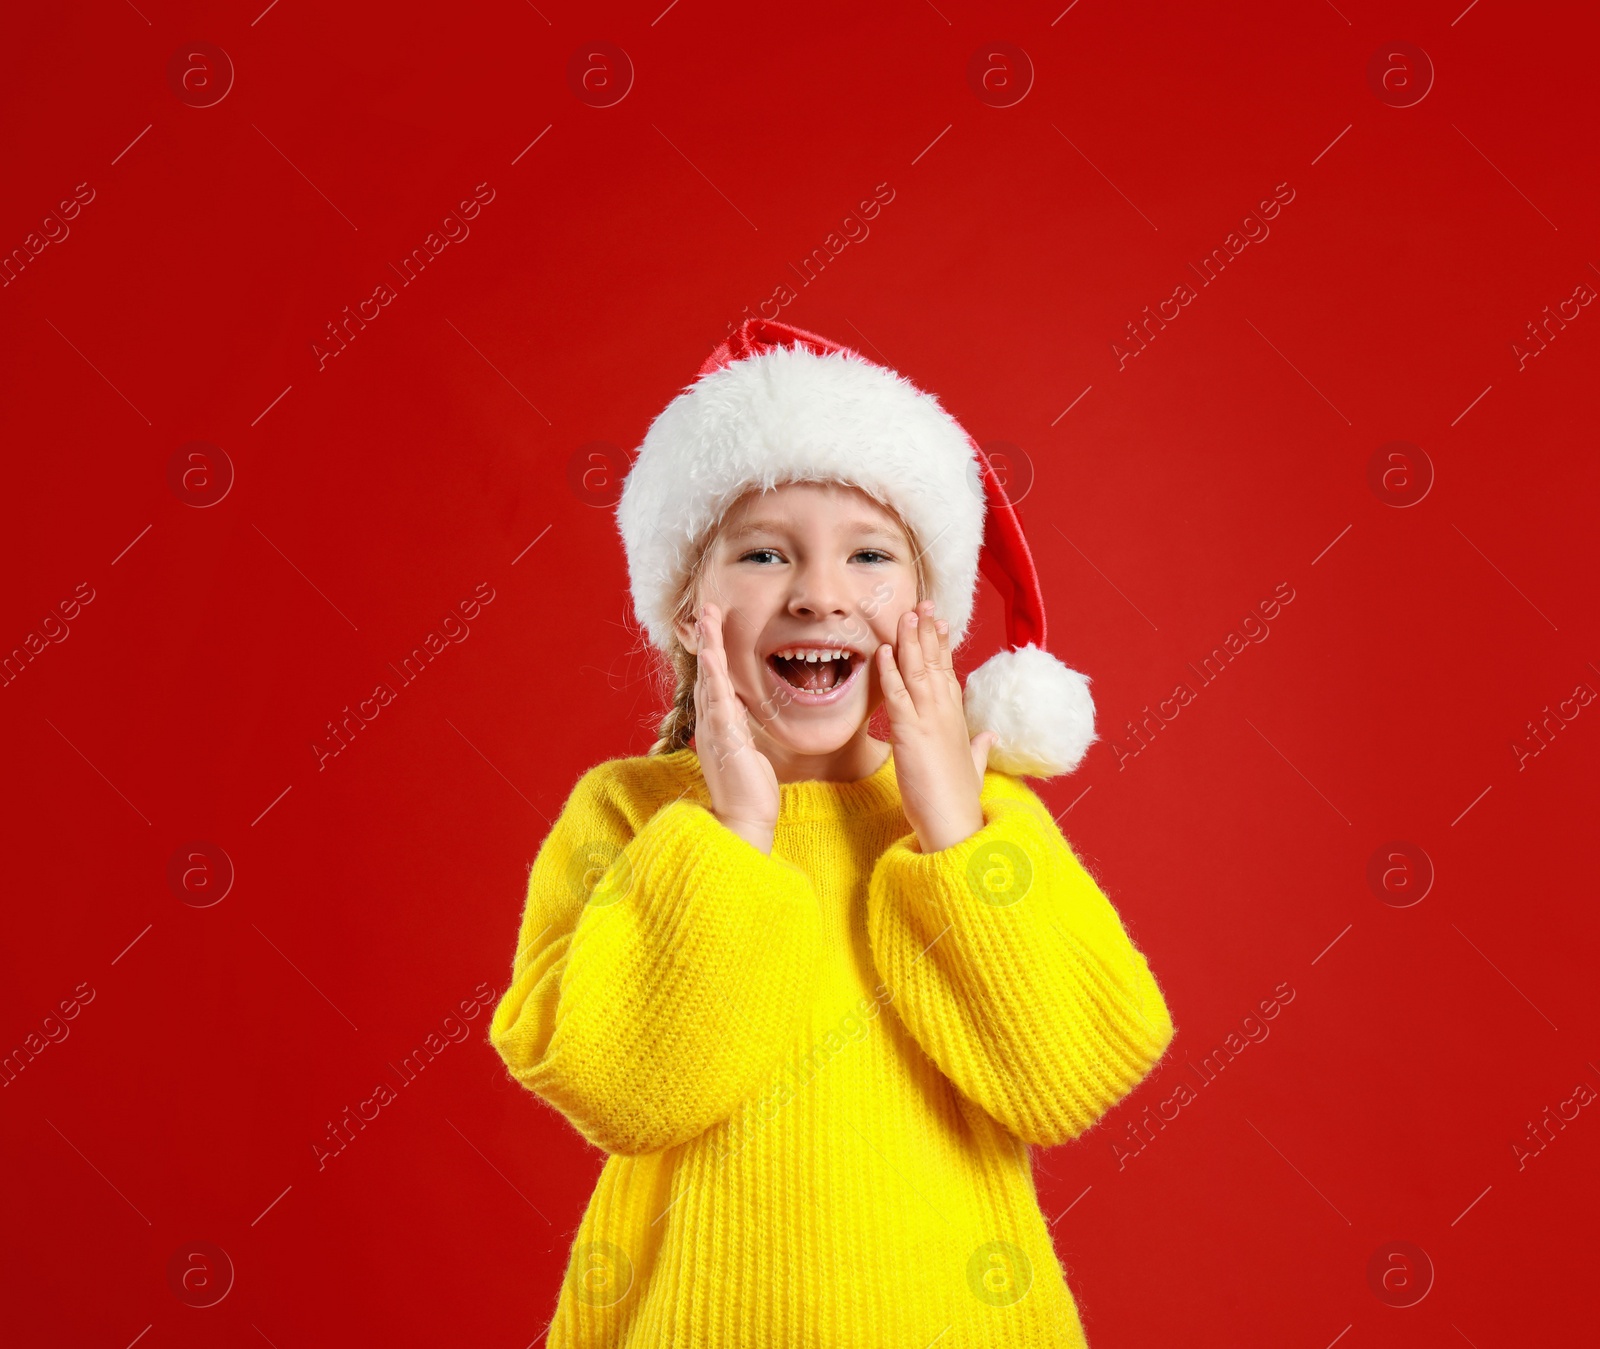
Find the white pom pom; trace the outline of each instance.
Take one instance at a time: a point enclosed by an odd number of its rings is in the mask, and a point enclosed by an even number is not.
[[[1066,666],[1054,656],[1031,643],[1020,648],[996,654],[971,673],[966,682],[964,707],[969,730],[973,736],[988,731],[997,735],[987,761],[992,768],[1016,776],[1048,778],[1075,770],[1089,746],[1095,741],[1094,712],[1088,677]]]

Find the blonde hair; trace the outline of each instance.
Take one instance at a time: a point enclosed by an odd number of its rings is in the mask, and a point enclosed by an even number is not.
[[[657,727],[658,738],[647,753],[652,756],[689,748],[695,733],[694,693],[698,676],[698,660],[677,638],[675,626],[668,638],[668,651],[661,657],[662,691],[671,688],[670,702]],[[728,515],[751,492],[746,492],[724,510],[716,525],[701,542],[676,597],[673,616],[674,622],[687,624],[696,612],[699,587]],[[914,532],[895,508],[870,492],[866,495],[891,515],[904,533],[914,556],[917,601],[921,601],[929,592],[926,564]]]

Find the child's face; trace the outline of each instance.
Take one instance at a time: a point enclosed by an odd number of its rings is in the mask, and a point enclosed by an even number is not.
[[[793,755],[818,755],[837,750],[861,733],[883,698],[874,654],[879,643],[893,642],[898,619],[918,602],[914,552],[897,519],[858,488],[832,483],[790,483],[747,494],[729,511],[707,557],[696,602],[711,601],[723,610],[723,638],[731,682],[750,713],[758,745],[766,737]],[[843,650],[848,661],[803,662],[777,654],[805,647]],[[678,625],[678,634],[688,651],[698,651],[698,634],[692,625]]]

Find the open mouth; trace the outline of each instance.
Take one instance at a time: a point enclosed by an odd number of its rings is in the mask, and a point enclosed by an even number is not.
[[[768,655],[766,663],[786,688],[813,696],[824,696],[845,688],[865,658],[849,648],[831,647],[793,646],[781,648]]]

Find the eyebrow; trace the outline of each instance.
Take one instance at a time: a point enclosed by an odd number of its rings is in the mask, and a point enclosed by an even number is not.
[[[864,519],[846,523],[843,528],[846,532],[864,536],[873,536],[887,540],[898,545],[907,542],[900,533],[881,523]],[[785,522],[761,519],[747,522],[725,535],[726,542],[734,542],[752,535],[765,532],[780,533],[786,528]]]

